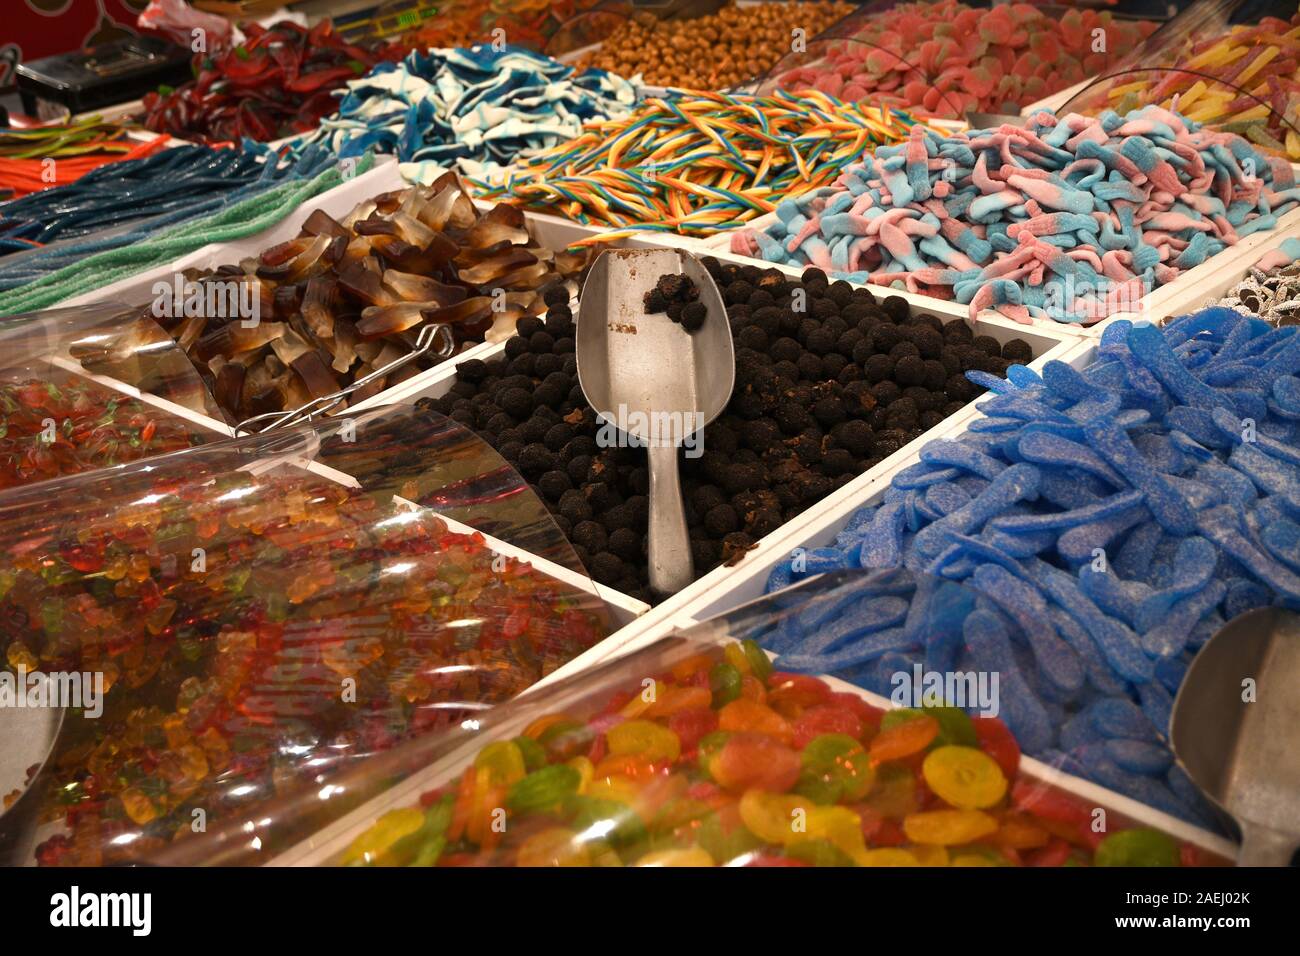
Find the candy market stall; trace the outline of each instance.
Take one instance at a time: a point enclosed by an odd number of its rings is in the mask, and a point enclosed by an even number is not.
[[[345,425],[306,426],[268,436],[218,442],[114,471],[85,473],[41,494],[58,505],[35,509],[22,488],[0,496],[0,520],[12,545],[3,558],[0,637],[8,667],[31,673],[98,673],[97,694],[69,706],[36,779],[8,781],[0,832],[9,862],[92,865],[142,859],[300,787],[316,790],[349,764],[502,702],[599,641],[618,618],[576,569],[577,563],[536,499],[494,453],[454,424],[408,407],[356,416]]]

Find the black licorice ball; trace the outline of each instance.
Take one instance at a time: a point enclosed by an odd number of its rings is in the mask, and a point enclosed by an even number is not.
[[[1017,338],[1010,340],[1002,346],[1001,357],[1011,362],[1023,364],[1030,362],[1034,358],[1031,346],[1022,339]]]
[[[688,332],[694,332],[702,328],[707,316],[707,308],[702,302],[694,301],[683,306],[680,316],[681,325]],[[764,338],[764,347],[766,344],[766,338]]]

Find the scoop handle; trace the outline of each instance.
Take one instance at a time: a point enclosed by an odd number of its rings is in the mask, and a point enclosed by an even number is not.
[[[661,594],[674,594],[689,585],[694,577],[692,560],[679,476],[678,448],[674,445],[651,443],[648,448],[649,481],[649,525],[648,538],[649,582],[652,589]]]
[[[1242,845],[1238,857],[1238,866],[1253,866],[1288,867],[1300,841],[1296,834],[1280,831],[1260,824],[1239,820],[1242,832]]]

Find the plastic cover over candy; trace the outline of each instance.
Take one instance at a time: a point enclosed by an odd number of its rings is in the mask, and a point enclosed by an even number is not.
[[[397,748],[335,781],[332,793],[305,794],[268,809],[263,817],[178,846],[168,862],[408,866],[547,865],[645,866],[1188,865],[1224,862],[1220,840],[1025,757],[998,712],[999,692],[994,675],[974,674],[968,683],[941,689],[909,670],[900,674],[892,705],[839,678],[783,671],[773,652],[791,628],[813,627],[849,602],[886,602],[869,624],[885,631],[910,617],[936,642],[1020,639],[1018,628],[997,606],[961,585],[895,571],[820,576],[459,724],[444,734]],[[321,829],[314,826],[325,796],[348,809]],[[852,678],[863,662],[843,662],[836,672]],[[827,633],[820,639],[829,646],[844,636]]]
[[[609,615],[561,534],[522,479],[482,442],[447,419],[407,407],[395,407],[244,439],[233,439],[12,492],[0,499],[0,532],[7,545],[0,562],[0,694],[21,695],[25,705],[0,708],[0,850],[8,862],[80,865],[148,861],[167,848],[235,820],[264,816],[263,805],[305,787],[315,794],[337,773],[403,741],[452,724],[509,699],[600,641],[611,629]]]
[[[124,463],[189,447],[217,437],[211,429],[195,423],[187,411],[220,418],[220,414],[191,362],[159,326],[128,308],[99,304],[49,310],[12,317],[0,324],[0,490]]]
[[[1212,0],[1187,7],[1165,27],[1057,109],[1058,116],[1073,112],[1094,115],[1109,109],[1121,114],[1152,104],[1171,109],[1216,131],[1239,134],[1256,146],[1294,161],[1300,160],[1300,17],[1295,0],[1246,3],[1241,0]]]

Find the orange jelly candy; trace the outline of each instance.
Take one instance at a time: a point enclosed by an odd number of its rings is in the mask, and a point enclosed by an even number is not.
[[[929,716],[920,716],[891,726],[881,731],[871,742],[868,749],[873,761],[882,762],[902,759],[922,751],[934,741],[940,730],[938,722]]]

